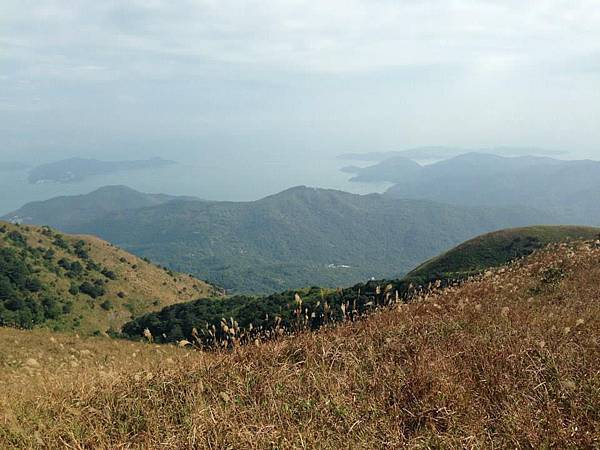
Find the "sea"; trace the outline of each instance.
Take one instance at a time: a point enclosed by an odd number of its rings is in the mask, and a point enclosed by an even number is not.
[[[317,158],[295,155],[278,155],[265,158],[233,157],[198,160],[179,161],[173,165],[157,168],[117,172],[107,175],[88,177],[82,181],[69,183],[46,182],[38,184],[30,184],[27,179],[28,175],[27,170],[0,171],[0,216],[17,209],[28,202],[44,200],[58,196],[86,194],[100,187],[110,185],[124,185],[143,192],[193,196],[207,200],[228,201],[252,201],[281,191],[291,187],[302,185],[335,189],[361,194],[385,191],[392,184],[388,183],[357,183],[349,181],[353,174],[341,172],[341,168],[348,165],[363,166],[373,164],[373,162],[341,160],[334,156],[326,156]]]

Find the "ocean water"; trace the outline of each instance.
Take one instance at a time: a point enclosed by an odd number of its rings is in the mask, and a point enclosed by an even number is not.
[[[287,155],[264,158],[241,157],[232,157],[204,160],[182,161],[175,165],[153,169],[118,172],[110,175],[90,177],[80,182],[29,184],[27,180],[27,171],[8,171],[0,172],[0,215],[13,211],[28,202],[47,199],[58,196],[84,194],[106,185],[125,185],[144,192],[194,196],[209,200],[249,201],[258,199],[291,187],[299,185],[337,189],[360,194],[375,192],[382,192],[389,187],[390,183],[356,183],[348,181],[352,175],[339,171],[342,167],[350,164],[365,165],[370,163],[339,160],[333,156],[314,159],[300,155],[292,156]]]

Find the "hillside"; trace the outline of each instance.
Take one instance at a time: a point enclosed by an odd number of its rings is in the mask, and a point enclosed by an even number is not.
[[[174,200],[192,199],[188,197],[180,197],[161,194],[151,194],[139,192],[125,186],[106,186],[84,195],[62,196],[43,201],[30,202],[19,209],[0,218],[6,221],[51,226],[65,232],[77,232],[78,227],[98,219],[111,212],[127,210],[159,205]]]
[[[0,447],[185,448],[596,448],[600,443],[600,347],[600,287],[600,242],[555,246],[461,285],[425,295],[406,305],[396,305],[354,322],[228,351],[210,353],[189,351],[175,347],[132,343],[116,346],[115,341],[55,336],[0,329],[0,375],[4,381],[0,396]]]
[[[148,207],[109,212],[87,223],[59,214],[46,224],[59,225],[65,231],[97,235],[140,256],[144,256],[176,270],[192,274],[234,292],[249,293],[275,292],[313,285],[328,287],[346,286],[370,278],[395,278],[425,260],[473,236],[500,228],[555,222],[550,215],[528,208],[494,208],[458,207],[426,201],[403,200],[377,194],[358,195],[332,190],[297,187],[256,201],[248,202],[218,202],[179,200]],[[93,206],[93,199],[89,199],[88,206]]]
[[[21,226],[0,222],[0,325],[27,328],[43,326],[55,330],[75,330],[83,333],[102,332],[109,330],[119,330],[122,324],[141,314],[156,310],[171,304],[217,293],[215,288],[190,276],[172,272],[140,259],[102,240],[88,236],[73,236],[61,234],[47,227]]]
[[[544,247],[550,243],[565,242],[572,240],[588,240],[600,238],[600,228],[569,226],[534,226],[496,231],[472,239],[420,265],[405,276],[404,280],[418,284],[422,284],[437,280],[460,279],[479,273],[488,268],[503,265],[514,259],[529,255],[534,251]]]
[[[398,181],[417,180],[424,175],[425,168],[412,160],[400,156],[396,156],[372,166],[361,168],[356,168],[353,172],[356,174],[349,181],[362,182],[387,181],[397,182]],[[346,172],[350,171],[347,167]]]
[[[374,181],[389,181],[397,183],[388,190],[388,194],[398,198],[430,200],[465,206],[507,207],[513,205],[520,205],[544,211],[554,216],[557,223],[574,223],[593,226],[600,225],[600,204],[597,200],[600,193],[600,162],[588,160],[563,161],[544,157],[525,156],[510,158],[487,154],[469,153],[422,167],[420,175],[411,177],[390,177],[385,161],[376,166],[364,169],[355,176],[361,176],[362,171]],[[365,181],[364,175],[360,180]]]
[[[430,164],[424,165],[419,164],[410,159],[398,156],[387,158],[374,165],[355,169],[356,176],[352,181],[371,182],[379,182],[384,181],[398,183],[397,187],[390,189],[391,192],[407,189],[413,190],[419,187],[430,186],[437,182],[448,183],[452,180],[459,183],[457,188],[464,188],[463,184],[472,184],[474,179],[485,179],[491,177],[488,181],[489,185],[493,182],[497,183],[502,176],[511,176],[528,171],[553,170],[566,167],[574,161],[563,161],[547,157],[537,156],[527,156],[509,157],[486,153],[476,153],[472,152],[452,156]],[[483,184],[484,189],[489,189],[488,184]]]
[[[282,332],[288,332],[300,326],[315,330],[326,324],[360,316],[392,301],[408,301],[417,292],[431,284],[442,286],[482,273],[486,270],[525,256],[550,244],[578,240],[600,239],[600,228],[553,226],[536,226],[497,231],[474,238],[422,264],[400,279],[386,280],[374,280],[341,289],[325,289],[317,287],[292,290],[266,296],[237,295],[223,299],[202,299],[168,306],[159,311],[143,315],[125,324],[123,328],[123,336],[139,340],[145,330],[149,330],[158,342],[174,342],[186,339],[204,348],[231,337],[222,329],[223,318],[228,319],[227,326],[236,328],[236,337],[250,340],[270,334],[277,329]]]

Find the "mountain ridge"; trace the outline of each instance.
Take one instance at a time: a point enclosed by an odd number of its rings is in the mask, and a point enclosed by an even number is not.
[[[262,293],[313,285],[332,287],[350,285],[365,279],[397,276],[429,258],[473,236],[500,228],[555,222],[551,215],[528,208],[501,208],[457,207],[431,201],[407,200],[379,194],[358,195],[337,190],[297,186],[252,202],[227,202],[180,199],[134,208],[119,208],[94,216],[92,220],[70,221],[53,207],[50,225],[59,225],[66,231],[100,236],[140,256],[144,256],[179,271],[190,273],[235,292]],[[93,200],[89,200],[89,206],[96,213]]]
[[[175,196],[164,194],[153,194],[143,193],[123,185],[107,185],[99,188],[87,194],[71,195],[64,195],[46,200],[30,202],[17,210],[6,214],[0,219],[16,223],[28,223],[42,225],[50,225],[66,232],[73,231],[80,224],[95,220],[108,212],[146,207],[178,200],[197,200],[193,197],[181,196]]]
[[[479,206],[498,207],[517,206],[528,207],[547,212],[556,218],[555,223],[575,223],[592,226],[600,225],[600,204],[596,201],[600,192],[600,162],[592,160],[563,161],[545,157],[519,157],[509,158],[495,155],[475,154],[471,153],[424,166],[419,171],[418,176],[399,178],[395,176],[398,171],[387,172],[385,162],[361,170],[354,177],[360,177],[361,181],[381,181],[385,180],[396,183],[385,193],[398,198],[432,200],[462,206]]]

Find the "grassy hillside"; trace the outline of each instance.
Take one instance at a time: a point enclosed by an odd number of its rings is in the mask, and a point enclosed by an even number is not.
[[[35,334],[34,340],[24,333],[0,329],[0,376],[4,382],[0,395],[0,447],[149,448],[592,448],[600,446],[600,346],[600,286],[600,245],[590,243],[557,246],[462,285],[426,295],[407,305],[396,305],[363,319],[313,333],[303,333],[229,351],[209,353],[189,351],[170,346],[128,343],[111,349],[115,342]]]
[[[111,329],[119,330],[122,324],[141,314],[175,303],[213,294],[217,291],[211,286],[190,276],[172,272],[140,259],[95,237],[63,235],[47,227],[21,226],[0,222],[0,325],[28,328],[43,326],[57,330],[77,330],[84,333],[101,332]]]
[[[67,227],[66,231],[97,235],[134,253],[179,271],[190,273],[237,293],[268,293],[314,285],[329,287],[348,286],[365,279],[397,277],[423,261],[469,238],[494,229],[552,222],[552,217],[534,210],[519,208],[464,208],[430,202],[402,200],[375,194],[361,196],[333,190],[297,187],[257,201],[244,202],[171,201],[155,206],[109,212],[92,221]],[[64,220],[58,214],[55,223]]]
[[[251,341],[257,338],[267,337],[274,332],[289,332],[301,327],[316,330],[325,324],[354,318],[393,301],[408,300],[417,291],[431,284],[446,285],[480,273],[487,269],[505,264],[552,243],[600,238],[600,228],[554,226],[537,226],[498,231],[474,238],[416,268],[403,278],[391,280],[374,280],[342,289],[325,289],[317,287],[287,291],[266,296],[239,295],[223,299],[201,299],[169,306],[159,311],[143,315],[124,325],[123,332],[126,337],[139,339],[148,328],[157,342],[173,342],[185,339],[201,346],[230,345],[233,340]]]
[[[422,284],[441,279],[461,279],[480,272],[488,268],[502,265],[514,259],[529,255],[530,253],[551,243],[582,239],[596,239],[600,237],[600,228],[572,226],[534,226],[496,231],[471,239],[441,255],[427,261],[408,273],[405,279],[416,284]]]

